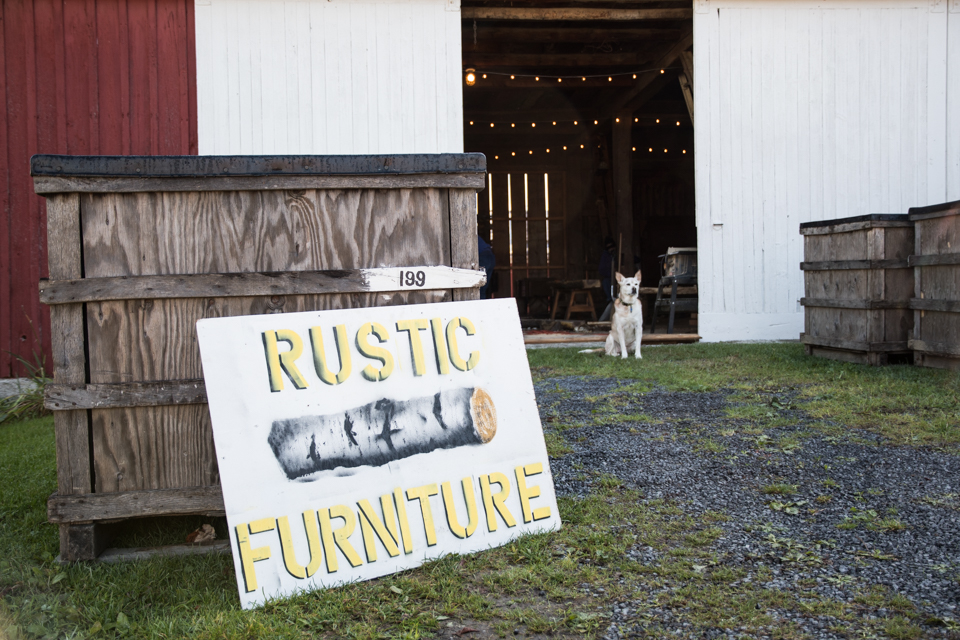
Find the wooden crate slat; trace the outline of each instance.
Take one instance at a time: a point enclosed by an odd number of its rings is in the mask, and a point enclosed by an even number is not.
[[[45,407],[54,411],[79,409],[157,406],[187,404],[203,404],[207,402],[204,380],[191,380],[148,383],[94,384],[82,385],[48,384],[45,391]]]
[[[947,312],[960,313],[960,300],[951,301],[949,300],[937,300],[913,298],[910,302],[910,308],[917,310]]]
[[[112,493],[92,493],[76,495],[66,495],[52,494],[48,500],[47,509],[49,521],[57,524],[96,522],[94,521],[125,519],[144,516],[205,514],[212,515],[223,515],[224,511],[222,492],[220,486],[200,487]]]
[[[816,337],[805,334],[801,334],[800,340],[802,344],[848,350],[853,351],[882,351],[886,352],[905,351],[909,350],[908,341],[888,342],[875,342],[846,340],[823,337]]]
[[[821,271],[844,270],[873,269],[889,269],[908,268],[913,265],[909,265],[907,260],[847,260],[845,261],[832,261],[800,262],[800,268],[804,271]]]
[[[484,173],[474,175],[464,174],[357,176],[281,176],[247,177],[157,178],[69,177],[36,177],[34,181],[36,194],[44,195],[59,193],[128,193],[151,192],[197,192],[255,190],[354,189],[472,188],[479,189],[484,187]]]
[[[117,300],[203,298],[324,294],[378,293],[405,291],[480,288],[485,278],[485,272],[444,266],[410,266],[412,267],[343,270],[175,275],[105,277],[64,280],[40,280],[40,302],[52,305],[85,302]],[[400,282],[400,272],[423,272],[426,284],[422,287],[405,285]]]
[[[960,265],[960,253],[946,253],[948,254],[928,255],[911,255],[908,260],[909,266],[913,267],[928,266]]]
[[[936,355],[955,356],[960,356],[960,344],[952,343],[927,341],[915,339],[910,339],[909,344],[911,349],[918,352],[927,353]]]
[[[907,309],[911,307],[909,301],[875,300],[842,299],[828,298],[807,298],[805,297],[800,300],[802,306],[815,307],[824,307],[844,309],[865,309],[869,310],[890,309]]]

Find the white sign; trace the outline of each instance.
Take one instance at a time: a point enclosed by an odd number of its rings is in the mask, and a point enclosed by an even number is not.
[[[245,609],[298,592],[369,579],[414,567],[449,553],[470,553],[503,544],[523,534],[560,528],[553,483],[515,303],[509,299],[206,319],[196,323],[241,603]]]

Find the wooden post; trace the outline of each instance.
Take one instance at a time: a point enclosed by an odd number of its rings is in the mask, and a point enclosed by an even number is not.
[[[93,493],[90,459],[90,432],[88,411],[84,410],[58,411],[54,415],[57,459],[58,495],[72,495]],[[50,277],[56,279],[80,278],[82,274],[80,220],[80,196],[75,193],[50,196],[47,200],[48,244],[48,265]],[[55,383],[60,384],[86,384],[86,345],[84,327],[84,304],[77,303],[52,306],[51,311],[51,334]],[[60,524],[61,561],[93,560],[105,546],[103,531],[99,525],[91,524]]]
[[[450,188],[448,192],[449,198],[450,241],[451,245],[450,252],[451,266],[459,268],[475,270],[479,269],[477,219],[477,189],[460,189]],[[479,299],[479,288],[474,288],[453,290],[453,301]]]
[[[623,275],[631,276],[635,273],[633,236],[632,175],[632,141],[631,137],[632,125],[632,112],[622,111],[614,119],[613,124],[612,165],[616,198],[616,216],[618,227],[618,233],[622,234],[623,244]]]

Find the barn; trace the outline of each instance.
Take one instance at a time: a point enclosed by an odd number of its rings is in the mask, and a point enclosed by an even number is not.
[[[707,340],[796,339],[803,325],[800,222],[874,213],[904,212],[910,207],[960,199],[960,0],[462,0],[3,0],[0,170],[3,217],[0,232],[0,376],[22,375],[18,360],[49,350],[49,321],[37,295],[36,281],[45,275],[45,210],[32,191],[28,160],[33,153],[108,154],[367,154],[481,152],[487,155],[488,187],[478,195],[478,227],[497,255],[497,297],[517,296],[525,314],[544,315],[550,301],[549,279],[595,278],[605,237],[622,244],[623,270],[641,266],[645,285],[657,284],[659,256],[669,247],[697,247],[699,256],[697,331]]]

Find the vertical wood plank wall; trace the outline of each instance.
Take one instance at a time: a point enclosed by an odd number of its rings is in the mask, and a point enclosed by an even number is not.
[[[196,18],[199,149],[201,154],[379,154],[463,152],[460,1],[456,0],[196,0]]]
[[[1,0],[0,5],[0,193],[0,378],[26,374],[15,356],[31,361],[41,348],[50,363],[49,312],[39,303],[37,281],[47,275],[46,210],[43,199],[34,194],[28,159],[34,154],[196,154],[197,150],[193,0]]]
[[[802,241],[797,227],[803,222],[875,213],[905,213],[909,207],[960,199],[960,0],[859,0],[770,2],[763,0],[696,0],[694,18],[697,226],[700,274],[699,332],[706,340],[761,339],[796,339],[802,330]]]

